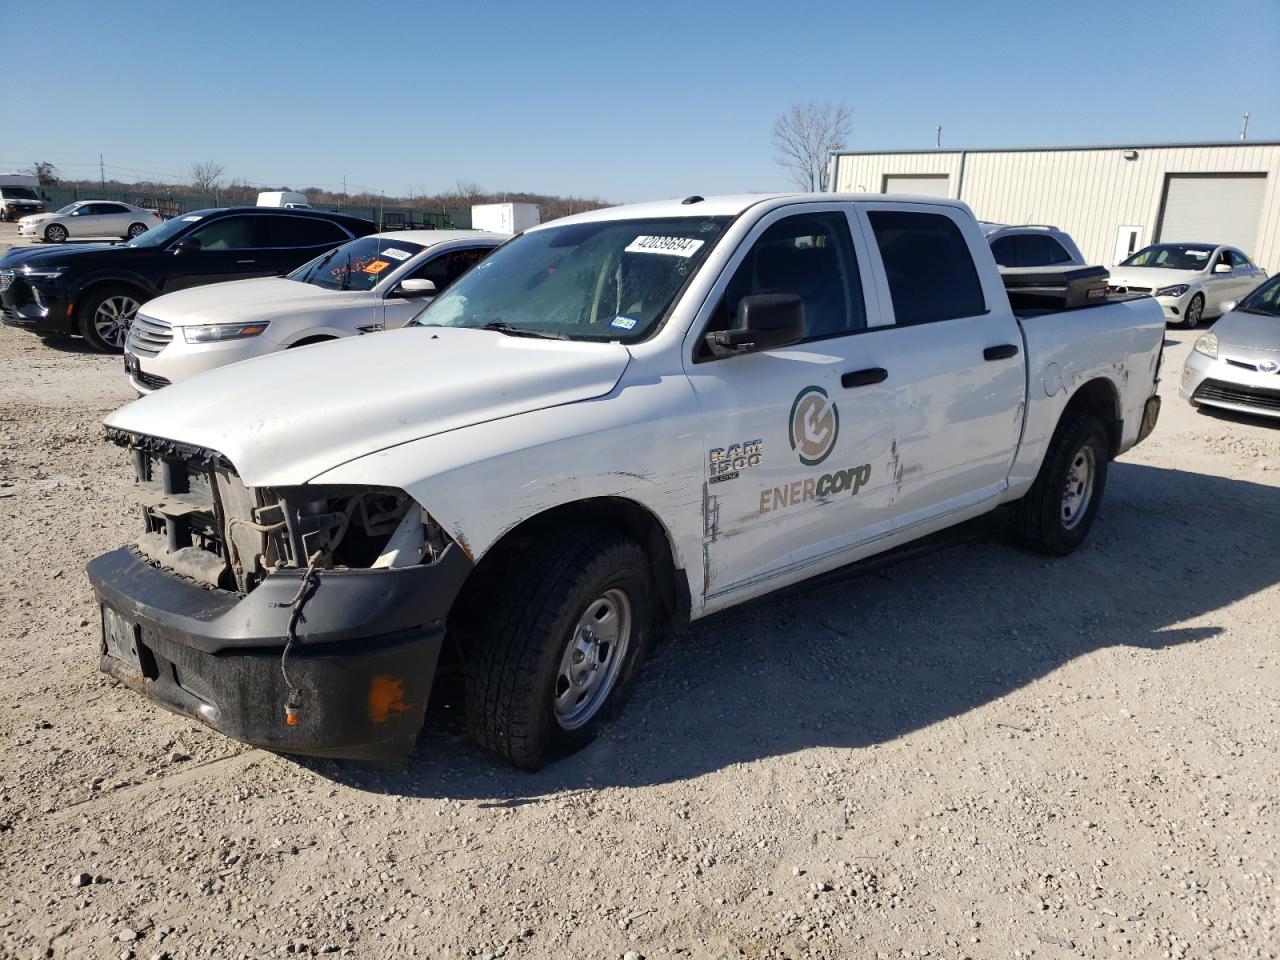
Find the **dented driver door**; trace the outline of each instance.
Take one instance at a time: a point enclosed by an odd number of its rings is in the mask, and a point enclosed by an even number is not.
[[[824,563],[831,565],[869,530],[882,525],[888,505],[887,486],[899,413],[893,393],[874,389],[878,374],[867,342],[880,321],[873,284],[863,282],[864,253],[851,230],[847,205],[836,202],[784,207],[761,219],[731,259],[690,332],[686,368],[704,422],[704,450],[702,587],[709,609],[808,575]],[[742,297],[764,293],[792,293],[801,297],[807,315],[804,342],[770,350],[716,358],[705,343],[706,332],[728,327]]]

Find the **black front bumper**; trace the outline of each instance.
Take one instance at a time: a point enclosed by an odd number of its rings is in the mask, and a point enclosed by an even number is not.
[[[68,302],[61,294],[43,290],[38,295],[20,278],[16,278],[7,290],[0,292],[0,320],[3,324],[37,333],[75,333],[78,328],[74,318],[68,314]]]
[[[286,722],[285,704],[289,691],[280,669],[291,603],[300,585],[301,571],[271,574],[247,596],[208,589],[152,565],[129,547],[96,557],[86,569],[102,609],[101,668],[170,710],[193,717],[232,738],[276,751],[339,758],[392,760],[410,755],[422,724],[443,639],[447,612],[473,566],[458,547],[452,544],[434,564],[388,570],[319,571],[319,583],[307,601],[288,662],[289,680],[303,692],[296,725]]]

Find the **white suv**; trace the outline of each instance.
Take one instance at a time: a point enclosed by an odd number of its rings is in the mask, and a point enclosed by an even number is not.
[[[1028,225],[1014,226],[985,222],[980,223],[998,265],[1005,268],[1052,266],[1085,265],[1085,261],[1078,247],[1067,233],[1056,227],[1045,225]]]

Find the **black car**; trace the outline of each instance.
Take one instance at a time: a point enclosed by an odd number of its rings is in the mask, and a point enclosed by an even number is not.
[[[0,260],[0,317],[3,323],[47,336],[78,333],[98,351],[119,352],[137,309],[148,300],[168,292],[213,282],[284,274],[331,248],[375,231],[373,222],[340,214],[313,210],[246,207],[204,210],[181,215],[122,244],[11,248]]]

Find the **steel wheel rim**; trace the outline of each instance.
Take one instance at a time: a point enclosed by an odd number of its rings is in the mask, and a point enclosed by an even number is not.
[[[1194,298],[1189,306],[1187,316],[1188,326],[1194,328],[1198,325],[1202,312],[1203,306],[1200,300]]]
[[[1064,529],[1071,530],[1079,525],[1088,509],[1091,500],[1096,467],[1093,449],[1086,445],[1076,452],[1069,468],[1061,503],[1061,517]]]
[[[118,295],[104,299],[95,312],[93,320],[94,330],[104,342],[114,347],[122,347],[132,321],[140,306],[139,302],[126,295]]]
[[[561,659],[553,692],[555,716],[562,729],[573,730],[584,726],[598,713],[616,684],[630,644],[633,620],[631,602],[623,589],[611,588],[587,605],[572,632]]]

